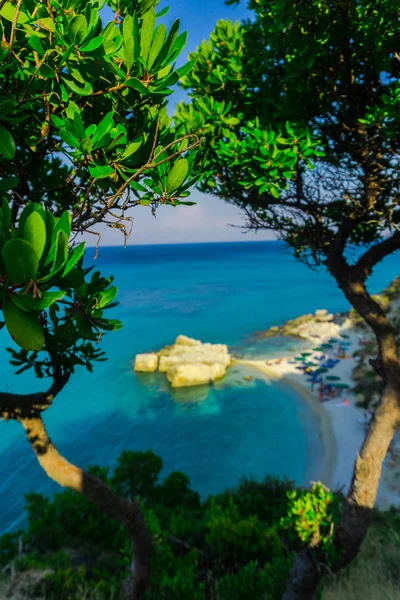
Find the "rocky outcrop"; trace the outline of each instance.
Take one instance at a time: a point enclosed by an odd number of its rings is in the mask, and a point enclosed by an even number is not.
[[[155,353],[149,353],[145,354],[139,354],[135,356],[134,370],[138,372],[153,372],[157,370],[159,362],[159,356]]]
[[[156,353],[136,355],[134,371],[149,372],[158,370],[166,374],[168,380],[173,388],[209,384],[222,377],[226,374],[226,370],[232,362],[227,346],[222,344],[201,343],[201,341],[179,334],[174,345],[168,346]]]
[[[167,377],[173,388],[197,385],[209,384],[225,376],[226,368],[222,363],[207,364],[197,363],[188,363],[186,364],[179,364],[176,366],[169,368],[167,372]]]
[[[321,335],[321,337],[328,335],[332,336],[336,334],[337,325],[334,324],[335,316],[331,314],[325,309],[319,309],[313,314],[306,314],[294,319],[288,321],[280,327],[275,326],[264,332],[258,333],[257,336],[262,338],[273,337],[279,334],[285,336],[299,337],[306,339],[317,335]]]

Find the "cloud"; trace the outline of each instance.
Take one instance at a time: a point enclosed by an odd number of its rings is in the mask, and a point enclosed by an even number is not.
[[[190,200],[198,203],[193,206],[160,206],[154,219],[149,208],[139,206],[132,210],[130,214],[133,218],[133,229],[129,244],[189,243],[229,241],[258,241],[275,238],[270,232],[250,232],[245,235],[244,230],[230,225],[240,226],[246,223],[243,215],[238,207],[228,204],[214,197],[194,191]],[[101,227],[97,229],[102,233],[101,245],[120,245],[123,241],[121,233],[114,229],[108,229]],[[95,245],[97,238],[91,234],[84,237],[90,245]]]

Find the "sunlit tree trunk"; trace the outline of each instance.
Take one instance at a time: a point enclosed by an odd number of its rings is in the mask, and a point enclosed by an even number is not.
[[[142,598],[150,583],[150,557],[152,546],[152,538],[143,518],[138,502],[120,497],[102,481],[67,461],[57,450],[49,438],[46,431],[42,418],[39,416],[19,419],[35,454],[41,466],[49,477],[61,486],[72,490],[83,495],[87,500],[96,506],[109,517],[122,525],[133,542],[133,555],[131,571],[131,580],[126,587],[126,593],[131,600],[137,600]]]

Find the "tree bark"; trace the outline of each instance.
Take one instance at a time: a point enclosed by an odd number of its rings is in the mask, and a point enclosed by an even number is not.
[[[133,557],[131,571],[131,582],[127,589],[130,600],[138,600],[142,598],[150,583],[150,558],[152,547],[152,537],[147,528],[137,501],[121,498],[102,481],[69,462],[60,455],[48,437],[43,421],[40,415],[32,418],[21,418],[20,422],[25,430],[27,437],[40,464],[48,476],[61,486],[75,491],[81,494],[108,516],[122,525],[127,532],[133,543]]]

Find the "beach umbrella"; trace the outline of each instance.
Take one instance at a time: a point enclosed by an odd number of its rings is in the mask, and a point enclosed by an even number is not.
[[[326,379],[328,381],[340,381],[341,378],[339,376],[335,376],[331,375],[333,376],[327,376]]]
[[[304,360],[303,357],[295,357],[294,360],[299,361],[303,361]]]
[[[330,343],[336,343],[339,341],[335,338],[332,338],[327,341]]]
[[[305,353],[301,353],[302,358],[303,357],[307,357],[312,355],[312,352],[303,352]]]
[[[330,349],[334,347],[330,344],[324,344],[321,347],[324,349],[328,349],[326,348]]]
[[[345,339],[348,339],[350,336],[346,334],[342,334],[339,336]]]
[[[316,352],[323,352],[323,348],[321,347],[316,347],[318,348],[313,348],[313,351]]]
[[[329,372],[329,369],[321,367],[321,368],[318,369],[314,371],[314,374],[321,375],[319,374],[323,374]]]
[[[333,386],[339,389],[348,389],[351,387],[347,384],[343,383],[334,383]]]

